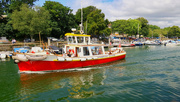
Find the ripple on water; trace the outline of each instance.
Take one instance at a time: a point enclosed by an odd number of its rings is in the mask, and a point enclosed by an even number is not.
[[[125,49],[127,53],[127,56],[125,60],[122,60],[92,68],[87,68],[86,70],[80,69],[73,71],[55,72],[51,73],[33,74],[34,73],[29,74],[17,73],[18,69],[17,65],[11,64],[8,62],[0,62],[0,82],[5,84],[0,84],[1,93],[0,97],[1,101],[73,101],[83,102],[87,101],[92,102],[94,101],[99,102],[129,102],[133,101],[142,102],[170,102],[174,101],[176,102],[180,101],[180,62],[179,64],[180,53],[179,52],[180,48],[171,48],[160,46],[155,47],[137,47],[129,49]]]

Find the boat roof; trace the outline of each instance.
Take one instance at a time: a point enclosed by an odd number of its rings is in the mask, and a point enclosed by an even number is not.
[[[80,45],[72,44],[68,44],[65,46],[71,46],[82,47],[95,46],[107,46],[109,45],[101,44],[95,44],[83,45],[85,44],[82,45],[78,44]]]
[[[65,36],[77,36],[86,37],[90,37],[92,35],[80,34],[76,34],[70,33],[66,33]]]

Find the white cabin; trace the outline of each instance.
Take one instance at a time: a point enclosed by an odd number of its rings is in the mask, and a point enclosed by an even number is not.
[[[65,35],[67,38],[67,45],[65,45],[65,53],[69,53],[73,54],[73,57],[83,57],[101,55],[106,55],[104,47],[107,45],[101,44],[92,44],[91,42],[90,35],[72,34],[74,33],[66,33]]]

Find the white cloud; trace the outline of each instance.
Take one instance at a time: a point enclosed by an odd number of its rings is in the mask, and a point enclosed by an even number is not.
[[[104,14],[105,12],[105,17],[111,21],[113,21],[119,19],[128,19],[130,18],[135,19],[139,17],[143,17],[147,19],[149,22],[149,24],[160,26],[161,28],[175,25],[180,26],[180,4],[180,0],[82,0],[83,2],[83,8],[91,5],[94,6],[95,6],[99,9],[101,9]],[[81,8],[81,0],[65,0],[62,4],[73,9],[73,11],[74,15],[76,11]],[[57,1],[60,2],[62,1]]]

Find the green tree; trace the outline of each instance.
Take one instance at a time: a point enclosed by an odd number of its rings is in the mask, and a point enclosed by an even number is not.
[[[102,35],[103,34],[103,30],[107,28],[107,27],[106,23],[104,19],[105,17],[104,13],[102,13],[100,9],[95,9],[97,10],[93,11],[88,15],[87,20],[89,25],[88,28],[88,34],[97,35]]]
[[[180,28],[177,26],[172,26],[168,32],[168,37],[179,37],[180,35]]]
[[[1,26],[0,30],[0,34],[1,36],[5,36],[9,39],[15,38],[15,35],[19,33],[18,31],[13,29],[12,24],[7,23],[11,20],[9,19],[10,17],[12,12],[16,10],[20,10],[20,8],[23,3],[27,3],[28,5],[33,6],[33,3],[38,0],[0,0],[0,26]],[[2,15],[7,15],[7,17],[3,18],[2,19]]]
[[[31,6],[35,5],[33,3],[38,0],[1,0],[0,3],[0,15],[2,13],[6,14],[11,13],[15,10],[20,10],[21,5],[24,3],[29,4],[27,5]]]
[[[31,35],[30,36],[32,40],[34,35],[34,34],[38,34],[40,32],[47,32],[45,31],[49,30],[49,26],[48,26],[50,22],[50,15],[48,11],[47,11],[42,7],[37,7],[34,9],[30,8],[27,4],[23,4],[21,8],[20,7],[20,11],[15,10],[12,14],[11,16],[11,20],[10,22],[13,26],[14,29],[16,29],[21,32],[21,34]],[[19,36],[18,34],[17,36]]]
[[[83,10],[82,9],[83,13],[83,22],[86,22],[87,20],[88,15],[92,12],[96,10],[97,8],[93,6],[89,6],[85,8],[82,8]],[[81,22],[81,9],[77,9],[79,10],[77,11],[75,17],[77,24],[80,24]]]
[[[146,36],[149,34],[149,29],[148,20],[142,17],[140,17],[136,19],[139,20],[141,23],[141,27],[140,34]]]
[[[162,30],[160,29],[161,28],[155,25],[149,25],[149,34],[146,36],[151,37],[159,37],[160,35],[161,33],[162,35]]]
[[[112,21],[112,26],[113,34],[115,32],[119,32],[119,34],[126,34],[128,32],[128,28],[126,27],[128,27],[128,23],[127,20],[117,20],[113,22]]]
[[[13,29],[11,25],[7,23],[8,24],[2,23],[0,23],[0,36],[7,37],[9,39],[14,38],[12,37],[16,37],[15,36],[13,32]]]
[[[64,35],[65,33],[70,32],[71,32],[71,28],[73,28],[77,26],[77,24],[75,22],[75,18],[72,12],[72,11],[73,10],[68,7],[63,6],[63,5],[58,2],[51,1],[47,1],[45,2],[43,7],[47,9],[45,10],[48,10],[51,15],[51,19],[52,23],[51,24],[52,30],[51,35],[55,37],[65,36]]]
[[[160,29],[160,27],[156,25],[149,25],[149,27],[151,30]]]
[[[142,30],[141,29],[141,22],[139,20],[133,19],[128,19],[127,21],[126,32],[130,35],[135,35],[139,33],[138,31]]]
[[[164,28],[163,29],[164,33],[163,34],[164,36],[168,37],[168,33],[171,28],[172,27],[166,27]]]
[[[106,35],[106,36],[110,35],[110,34],[112,30],[107,26],[110,22],[109,23],[108,19],[104,19],[105,17],[104,13],[101,12],[101,10],[96,8],[97,7],[91,6],[89,6],[85,8],[82,8],[83,10],[82,9],[83,13],[83,21],[84,29],[85,33],[87,30],[87,34],[98,35],[98,36],[102,35]],[[77,24],[81,24],[81,9],[77,9],[79,10],[77,11],[75,16]]]

